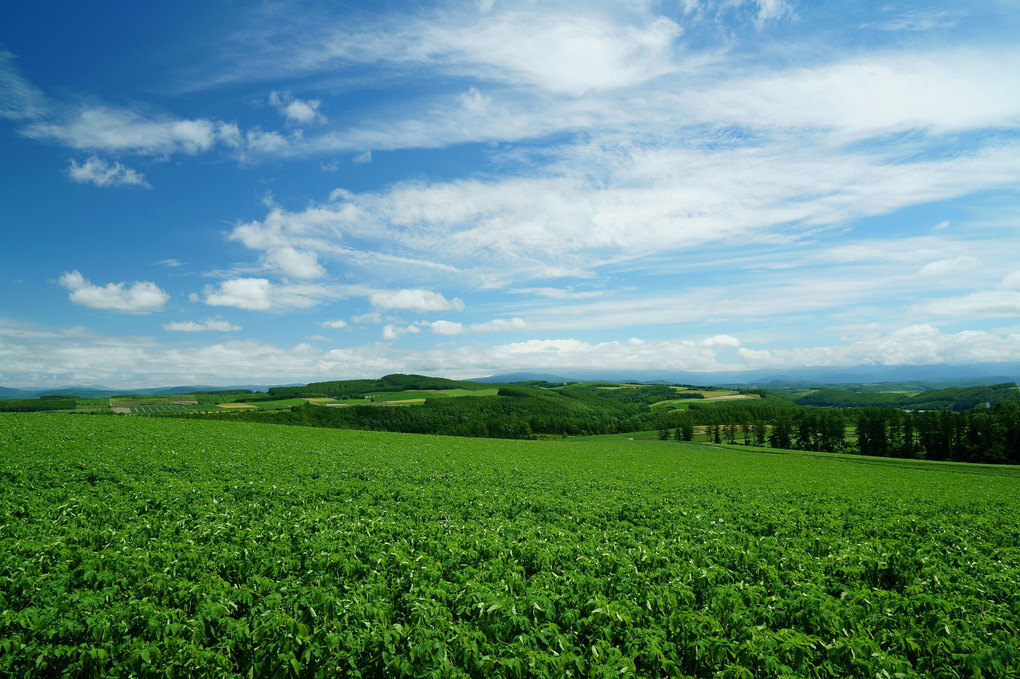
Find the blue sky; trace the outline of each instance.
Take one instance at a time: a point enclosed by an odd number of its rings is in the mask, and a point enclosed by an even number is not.
[[[279,383],[415,372],[455,377],[577,368],[717,371],[775,367],[1020,361],[1020,15],[1013,1],[824,3],[789,0],[705,0],[519,3],[485,0],[461,3],[127,3],[4,3],[0,16],[0,383],[9,386]]]

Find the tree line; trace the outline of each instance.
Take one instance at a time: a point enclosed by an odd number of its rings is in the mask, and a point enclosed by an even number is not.
[[[281,423],[298,425],[461,436],[520,439],[620,433],[658,430],[660,438],[692,441],[697,430],[713,443],[921,459],[1020,464],[1020,402],[1005,398],[995,405],[956,412],[951,410],[911,412],[889,407],[850,408],[806,407],[769,391],[756,391],[753,398],[729,401],[691,401],[684,410],[661,406],[662,401],[675,400],[679,394],[674,387],[655,385],[609,389],[596,385],[571,385],[556,389],[518,384],[501,386],[497,396],[427,398],[420,406],[357,405],[329,407],[307,403],[279,413],[251,410],[204,414],[162,415]],[[363,394],[352,388],[369,386],[373,389],[447,388],[452,381],[400,375],[387,378],[307,385],[302,393]]]

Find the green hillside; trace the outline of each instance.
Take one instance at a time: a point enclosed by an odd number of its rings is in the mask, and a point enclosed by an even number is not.
[[[829,388],[813,391],[795,400],[797,404],[821,407],[887,407],[917,410],[949,410],[959,412],[986,404],[994,405],[1009,401],[1020,401],[1020,391],[1015,383],[1004,383],[996,385],[946,388],[922,391],[895,391],[885,392]]]

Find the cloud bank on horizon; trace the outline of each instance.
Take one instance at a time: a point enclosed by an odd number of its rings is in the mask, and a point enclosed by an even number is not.
[[[712,371],[815,365],[1020,362],[1020,79],[1019,16],[1010,3],[900,2],[839,6],[790,0],[428,2],[411,10],[384,4],[240,3],[163,8],[127,3],[50,11],[34,6],[0,9],[0,144],[4,245],[0,252],[0,385],[17,386],[99,383],[126,387],[173,383],[290,382],[412,372],[467,377],[504,372],[594,368]]]

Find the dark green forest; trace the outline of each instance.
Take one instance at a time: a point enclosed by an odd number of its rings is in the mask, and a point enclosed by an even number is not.
[[[76,406],[77,401],[74,397],[60,396],[45,396],[40,398],[22,399],[0,399],[0,412],[34,412],[64,410],[73,410]]]

